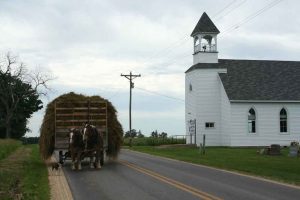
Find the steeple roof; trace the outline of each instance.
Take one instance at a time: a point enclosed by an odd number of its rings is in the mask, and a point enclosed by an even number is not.
[[[216,34],[220,33],[220,32],[216,26],[214,24],[206,13],[207,12],[204,12],[198,22],[196,26],[191,34],[191,36],[193,36],[198,33],[216,33]]]

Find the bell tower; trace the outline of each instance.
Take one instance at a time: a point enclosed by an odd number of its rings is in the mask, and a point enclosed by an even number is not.
[[[198,63],[218,63],[217,39],[217,35],[221,32],[218,29],[211,20],[208,15],[204,12],[198,22],[191,35],[194,39],[194,44],[193,63],[194,65]]]

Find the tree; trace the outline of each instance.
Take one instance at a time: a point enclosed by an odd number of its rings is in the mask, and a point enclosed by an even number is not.
[[[140,129],[137,134],[137,137],[140,138],[144,138],[145,137],[142,133]]]
[[[156,137],[158,137],[158,133],[156,129],[155,131],[152,131],[151,136],[152,137],[158,138]]]
[[[9,99],[5,94],[1,94],[0,99],[0,106],[4,112],[3,113],[0,123],[2,124],[2,128],[0,136],[8,138],[19,138],[23,136],[28,130],[26,126],[28,121],[32,114],[42,108],[42,102],[39,98],[39,95],[31,88],[29,84],[24,83],[18,79],[16,79],[9,77],[9,73],[6,77],[0,76],[0,91],[4,88],[9,88],[2,82],[9,79],[12,80],[5,83],[13,86],[9,87],[15,92],[12,93],[12,97],[16,102],[9,101],[5,101],[5,99]],[[5,135],[3,134],[5,131]]]
[[[164,138],[168,137],[167,136],[167,133],[165,132],[163,132],[159,134],[159,137]]]
[[[23,134],[24,136],[26,129],[27,119],[31,117],[32,114],[42,108],[42,101],[39,99],[40,95],[46,95],[46,91],[49,90],[47,84],[52,78],[38,70],[34,72],[28,72],[23,63],[18,61],[16,57],[11,56],[10,53],[7,53],[6,57],[0,64],[0,110],[2,113],[0,117],[0,126],[5,129],[5,138],[17,137],[21,137],[18,135],[11,135],[16,131],[11,131],[13,126],[15,130],[22,129]]]
[[[132,128],[131,133],[130,135],[130,131],[127,131],[124,136],[124,138],[129,138],[129,137],[133,138],[137,136],[137,132],[134,128],[133,130]]]
[[[130,136],[130,131],[126,131],[128,132],[125,132],[124,137],[125,138],[129,138]]]

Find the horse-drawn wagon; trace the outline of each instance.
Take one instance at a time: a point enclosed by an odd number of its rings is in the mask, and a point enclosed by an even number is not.
[[[80,165],[81,160],[87,157],[91,158],[95,155],[95,168],[98,160],[102,166],[104,163],[104,155],[108,146],[107,105],[107,101],[74,101],[70,102],[62,101],[56,101],[54,107],[54,118],[55,134],[54,147],[59,153],[59,162],[63,164],[65,160],[73,157],[72,150],[72,141],[75,137],[72,139],[73,135],[79,132],[82,138],[82,148],[78,155],[78,161]],[[93,137],[94,142],[96,140],[98,141],[93,143],[99,146],[92,146],[85,140],[86,132],[89,128],[94,129],[95,134],[96,138]],[[81,166],[78,166],[79,169]]]

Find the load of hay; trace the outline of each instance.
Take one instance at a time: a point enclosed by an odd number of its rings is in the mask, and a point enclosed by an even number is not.
[[[123,129],[120,123],[117,118],[117,112],[113,105],[107,100],[99,96],[86,96],[78,94],[72,92],[60,96],[55,99],[47,105],[46,111],[44,117],[43,122],[40,129],[40,137],[39,144],[41,156],[45,159],[49,158],[53,154],[54,150],[55,132],[55,118],[54,107],[56,101],[62,102],[91,101],[107,101],[107,118],[108,122],[107,126],[108,130],[108,146],[107,155],[110,157],[117,157],[122,141],[123,133]]]

